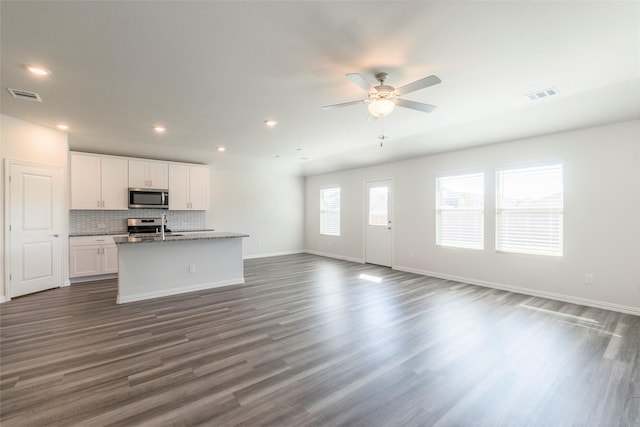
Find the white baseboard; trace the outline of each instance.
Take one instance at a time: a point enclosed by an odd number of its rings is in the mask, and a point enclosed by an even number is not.
[[[396,270],[460,282],[475,285],[518,293],[532,296],[539,297],[586,306],[635,315],[640,315],[640,308],[610,303],[550,292],[537,290],[487,281],[423,270],[409,267],[397,266],[391,267]]]
[[[327,257],[354,262],[362,264],[364,264],[364,259],[360,258],[347,257],[339,255],[321,252],[317,251],[309,250],[305,250],[304,253],[321,256]]]
[[[306,252],[303,250],[296,250],[292,251],[286,251],[282,252],[266,253],[258,254],[246,255],[242,258],[245,259],[252,259],[270,257],[289,255],[300,254]]]
[[[240,285],[245,284],[244,277],[233,279],[229,279],[215,282],[191,285],[189,286],[144,293],[136,294],[122,297],[118,294],[117,303],[119,304],[156,298],[169,296],[191,292],[233,285]]]
[[[98,281],[110,279],[115,279],[119,276],[116,274],[103,274],[105,275],[88,276],[72,278],[69,279],[69,285],[80,283]],[[66,284],[62,286],[67,286]]]
[[[62,287],[67,287],[71,285],[71,283],[70,279],[66,279],[61,286]]]
[[[8,299],[4,296],[0,296],[0,303],[4,303],[8,301],[10,300]]]

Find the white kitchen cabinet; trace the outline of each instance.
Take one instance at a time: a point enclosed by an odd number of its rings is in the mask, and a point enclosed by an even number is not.
[[[129,160],[128,166],[129,176],[129,187],[134,188],[168,189],[168,162],[163,162],[140,160]]]
[[[127,160],[123,158],[80,153],[71,153],[71,209],[98,210],[128,210],[127,192],[128,172]]]
[[[190,174],[190,183],[189,190],[191,206],[190,209],[195,210],[209,210],[209,168],[206,166],[189,166]]]
[[[69,256],[70,262],[69,274],[70,278],[98,275],[101,274],[102,268],[101,269],[100,245],[92,245],[88,246],[80,246],[76,247],[70,246],[70,252]]]
[[[103,274],[118,273],[118,255],[117,246],[114,242],[113,244],[103,245],[102,256],[102,270]]]
[[[208,166],[179,164],[169,164],[169,210],[209,210],[209,170]]]
[[[70,251],[69,259],[70,263],[69,273],[70,278],[85,277],[118,273],[118,260],[117,247],[113,241],[113,236],[84,236],[80,237],[71,237],[69,245]]]

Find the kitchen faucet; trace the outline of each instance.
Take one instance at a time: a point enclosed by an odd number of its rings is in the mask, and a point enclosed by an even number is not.
[[[166,215],[167,217],[166,213],[163,213],[162,216],[161,224],[161,228],[162,240],[165,240],[165,233]]]

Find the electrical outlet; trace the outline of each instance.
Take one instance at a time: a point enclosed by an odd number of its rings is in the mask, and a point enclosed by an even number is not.
[[[195,273],[196,269],[196,268],[195,264],[190,264],[189,267],[189,273]]]
[[[102,223],[99,223],[97,226],[98,229],[105,229],[106,227],[106,225]]]
[[[594,285],[594,278],[593,274],[585,274],[585,284],[590,285]]]

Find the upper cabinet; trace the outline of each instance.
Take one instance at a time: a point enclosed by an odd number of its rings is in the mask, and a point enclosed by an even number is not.
[[[209,170],[208,166],[179,164],[169,164],[169,210],[209,210]]]
[[[166,162],[139,160],[129,160],[128,174],[129,178],[129,187],[134,188],[168,189],[169,185],[168,172],[168,163]]]
[[[71,210],[128,210],[128,188],[144,188],[169,190],[169,210],[209,210],[209,166],[168,162],[75,152],[70,152]]]
[[[71,153],[71,209],[110,210],[128,210],[127,174],[128,170],[127,160],[123,158],[80,153]]]

